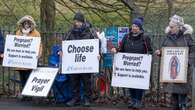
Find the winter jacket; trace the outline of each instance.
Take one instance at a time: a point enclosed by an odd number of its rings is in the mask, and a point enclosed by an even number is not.
[[[163,91],[169,93],[186,94],[190,92],[191,90],[192,73],[190,66],[193,61],[193,60],[195,56],[195,43],[191,36],[192,36],[193,29],[192,28],[190,25],[185,24],[182,30],[180,30],[178,34],[175,36],[171,35],[170,33],[170,29],[168,26],[165,31],[167,34],[167,35],[162,44],[162,47],[189,47],[189,63],[187,77],[187,83],[163,83]]]
[[[40,37],[40,33],[35,29],[34,30],[30,32],[27,36],[34,37]],[[40,44],[38,57],[40,58],[42,54],[42,44]],[[16,33],[16,35],[21,36],[23,35],[21,31],[19,29]],[[18,70],[27,70],[29,69],[17,68],[15,69]]]
[[[94,39],[98,38],[96,33],[93,31],[88,27],[84,25],[83,25],[82,29],[78,30],[77,31],[74,27],[67,32],[64,37],[63,40],[75,40],[90,39]]]
[[[1,54],[4,53],[4,38],[1,32],[0,33],[0,52]]]
[[[119,52],[130,53],[136,53],[141,54],[152,53],[153,50],[152,49],[150,39],[148,36],[144,35],[144,33],[143,32],[138,35],[139,36],[133,37],[132,34],[133,34],[131,31],[130,33],[125,35],[125,36],[122,40],[122,42],[119,48]]]

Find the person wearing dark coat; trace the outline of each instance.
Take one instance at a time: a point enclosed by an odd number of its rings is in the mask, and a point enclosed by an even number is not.
[[[187,99],[187,94],[191,92],[192,74],[190,70],[191,70],[191,66],[194,58],[195,56],[195,43],[193,39],[192,38],[193,29],[190,25],[186,24],[184,24],[183,18],[177,15],[174,15],[174,16],[170,18],[169,26],[165,29],[166,37],[163,42],[162,45],[162,47],[189,47],[188,68],[187,79],[187,83],[163,83],[163,87],[162,90],[167,93],[170,93],[172,96],[172,102],[174,102],[173,109],[174,110],[187,110],[187,105],[186,107]],[[161,55],[161,51],[160,50],[156,50],[155,53],[159,56]]]
[[[72,75],[71,74],[69,75],[70,77],[72,88],[73,92],[72,90],[73,98],[65,104],[68,106],[73,106],[80,103],[81,101],[80,94],[81,82],[83,83],[83,87],[84,93],[83,95],[84,99],[82,103],[85,106],[90,106],[91,104],[91,98],[92,94],[91,85],[91,73],[83,73],[79,74],[80,73]],[[73,19],[74,21],[73,27],[66,33],[63,40],[75,40],[92,39],[98,39],[97,34],[96,35],[95,31],[91,31],[91,27],[87,22],[86,24],[84,16],[81,12],[77,12],[74,17]],[[59,54],[61,54],[60,52]]]
[[[5,43],[3,35],[0,31],[0,58],[2,61],[4,50],[4,41]]]
[[[144,35],[144,31],[142,27],[143,23],[143,17],[138,17],[133,20],[131,28],[129,32],[131,33],[127,34],[126,34],[122,40],[122,42],[118,50],[116,48],[112,48],[111,52],[116,53],[117,51],[119,52],[130,53],[147,54],[151,54],[153,50],[152,50],[150,37],[145,34]],[[142,107],[141,103],[144,92],[144,90],[142,89],[138,89],[130,88],[129,91],[130,91],[131,101],[129,101],[129,105],[128,106],[129,108],[140,109]]]

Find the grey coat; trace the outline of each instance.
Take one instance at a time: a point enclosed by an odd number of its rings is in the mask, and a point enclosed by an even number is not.
[[[166,28],[166,31],[167,35],[165,39],[162,44],[162,47],[189,47],[189,58],[187,78],[187,83],[163,83],[163,91],[169,93],[186,94],[190,92],[191,91],[191,87],[192,77],[191,65],[194,59],[195,55],[195,43],[193,39],[192,38],[192,34],[193,30],[191,26],[186,24],[185,24],[183,28],[177,35],[173,37],[170,33],[169,27]]]

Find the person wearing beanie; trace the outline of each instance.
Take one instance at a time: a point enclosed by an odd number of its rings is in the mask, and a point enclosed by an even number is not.
[[[74,20],[84,23],[85,21],[84,16],[81,12],[77,12],[74,17],[73,20]]]
[[[92,94],[91,85],[91,74],[89,73],[81,74],[83,73],[77,73],[79,74],[74,74],[70,75],[69,74],[71,83],[73,98],[65,104],[68,106],[73,106],[79,104],[81,104],[85,106],[90,106],[91,104],[91,98]],[[71,29],[66,33],[63,39],[64,40],[79,40],[90,39],[94,39],[98,38],[96,33],[93,33],[96,31],[91,31],[90,28],[91,28],[87,22],[86,21],[84,16],[81,12],[77,12],[73,18],[73,25]],[[83,95],[84,99],[85,100],[81,100],[80,92],[81,84],[82,83],[83,83],[84,97]],[[62,51],[57,52],[62,56]]]
[[[153,50],[152,49],[150,40],[149,36],[148,36],[145,34],[142,25],[143,27],[143,21],[144,21],[143,17],[138,17],[134,19],[133,19],[131,28],[130,29],[129,33],[125,35],[125,36],[122,40],[122,42],[118,49],[114,48],[111,49],[111,52],[115,53],[118,52],[129,53],[146,54],[151,54]],[[142,99],[144,92],[144,90],[142,89],[138,89],[130,88],[129,90],[131,99],[128,106],[129,108],[140,109],[142,106]],[[139,83],[143,83],[145,82],[141,82]]]
[[[134,19],[133,18],[132,24],[133,24],[139,27],[141,29],[139,30],[143,30],[142,26],[144,21],[144,18],[142,17],[138,17]]]
[[[173,106],[173,110],[188,110],[186,103],[187,103],[187,94],[190,93],[191,89],[192,74],[190,70],[191,70],[191,66],[194,61],[195,53],[195,43],[193,39],[192,38],[193,28],[189,25],[184,23],[184,21],[182,17],[177,15],[175,15],[170,18],[169,25],[167,26],[165,30],[166,36],[163,42],[161,47],[188,47],[189,49],[188,66],[187,79],[187,83],[163,83],[163,89],[162,87],[163,92],[170,93],[172,97]],[[156,55],[161,56],[161,52],[159,48],[158,50],[154,51]],[[170,74],[170,78],[172,76],[171,72]]]

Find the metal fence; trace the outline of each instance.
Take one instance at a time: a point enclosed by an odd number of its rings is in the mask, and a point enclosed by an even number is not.
[[[156,105],[161,104],[167,105],[169,103],[170,105],[170,96],[166,94],[161,92],[160,88],[159,75],[159,63],[160,59],[154,55],[153,56],[152,70],[151,77],[150,88],[146,93],[144,97],[144,102],[149,102],[154,104],[155,103]],[[0,92],[1,96],[4,96],[8,98],[14,97],[15,98],[21,92],[20,89],[20,85],[19,81],[20,81],[18,73],[11,68],[3,67],[1,65],[0,70]],[[110,99],[112,103],[115,104],[121,101],[127,102],[129,94],[127,89],[111,87],[111,81],[112,67],[108,67],[106,68],[101,68],[101,73],[103,73],[105,77],[108,82],[108,90],[106,90],[107,95],[106,93],[102,96],[100,95],[96,95],[96,99],[104,99],[104,101],[109,101]],[[50,53],[51,47],[54,44],[60,44],[64,33],[41,33],[42,42],[43,46],[43,54],[40,60],[40,64],[46,66],[47,66],[48,62],[47,60]],[[153,49],[155,50],[160,47],[163,37],[160,35],[154,35],[150,37],[153,45]],[[16,32],[2,31],[3,35],[6,36],[6,34],[13,34]],[[92,80],[95,86],[95,79],[98,78],[94,75],[92,79]],[[101,100],[98,101],[101,102]]]

